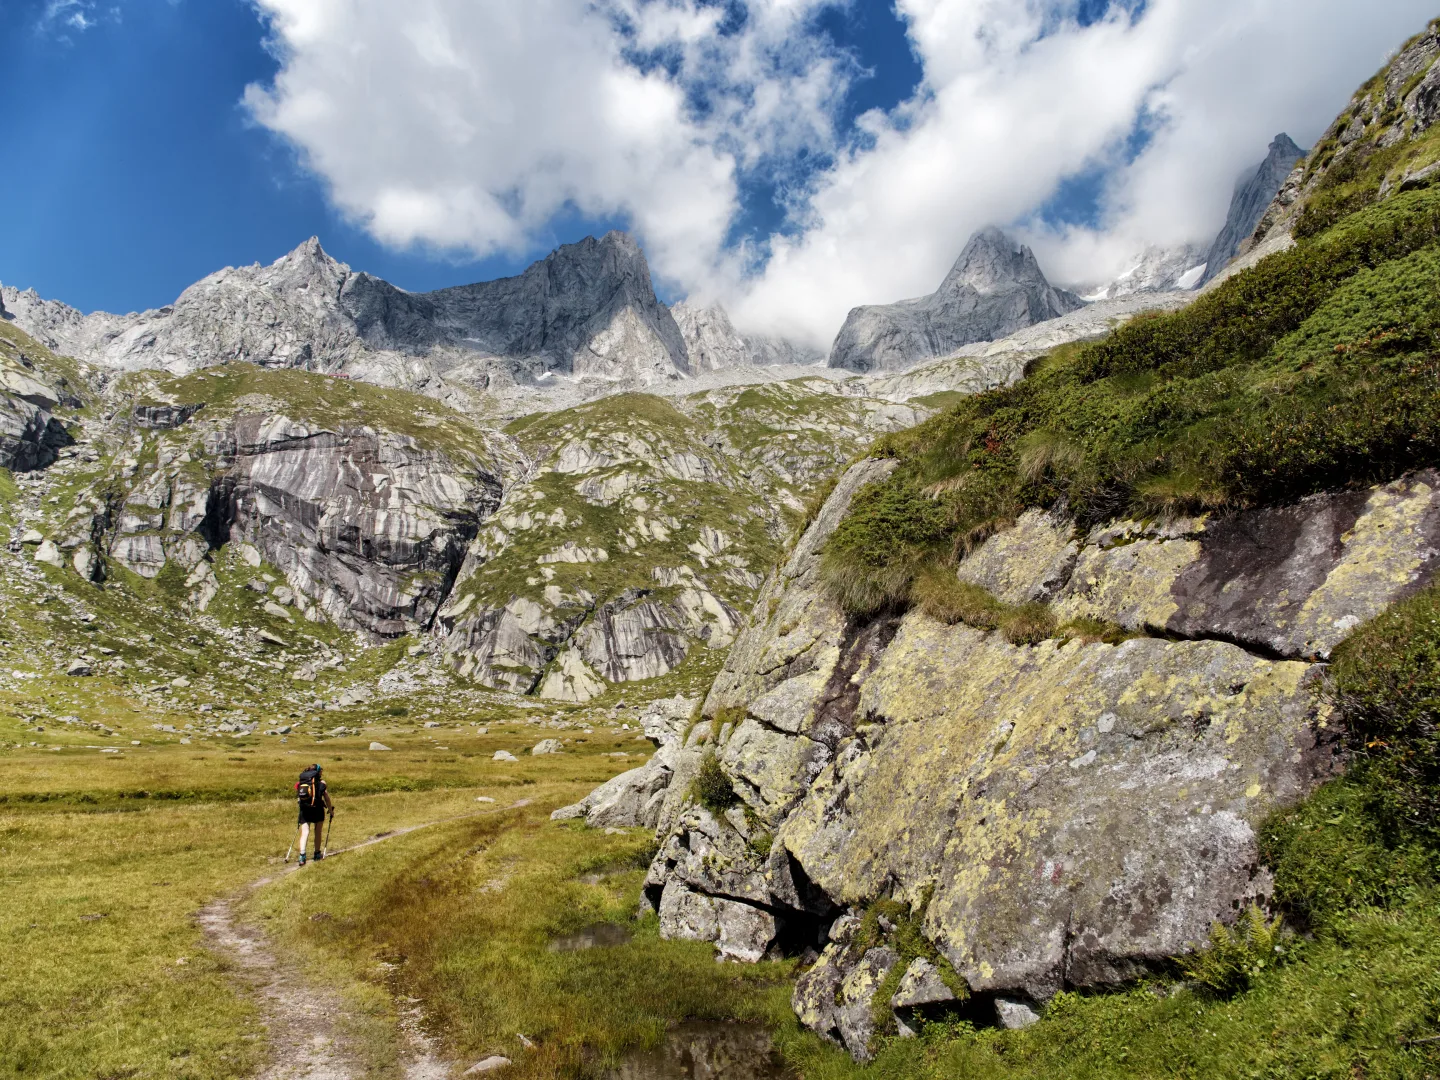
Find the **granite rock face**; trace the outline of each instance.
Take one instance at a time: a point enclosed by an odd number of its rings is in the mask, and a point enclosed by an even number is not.
[[[1226,221],[1202,260],[1206,268],[1200,284],[1208,282],[1221,273],[1255,231],[1262,218],[1305,153],[1287,134],[1281,133],[1271,142],[1267,156],[1254,172],[1246,175],[1236,187]]]
[[[64,424],[55,414],[58,406],[79,404],[78,399],[47,372],[38,368],[31,358],[8,342],[0,343],[0,380],[0,467],[16,472],[27,472],[46,467],[55,461],[60,450],[74,443]],[[9,318],[0,306],[0,318]]]
[[[365,343],[374,349],[413,353],[441,346],[459,347],[516,361],[531,375],[553,372],[614,378],[637,374],[663,379],[690,372],[684,341],[670,312],[655,297],[646,260],[634,238],[619,231],[564,246],[515,277],[449,288],[423,294],[410,294],[366,273],[355,274],[346,281],[339,302]]]
[[[338,625],[388,637],[428,629],[459,568],[469,541],[499,502],[501,483],[496,475],[468,471],[404,437],[364,428],[328,432],[278,416],[245,416],[236,421],[234,467],[228,479],[228,537],[250,543],[283,572],[296,594],[307,597]]]
[[[185,290],[172,306],[125,316],[97,313],[88,316],[28,291],[3,290],[17,324],[51,348],[121,372],[154,368],[180,374],[231,361],[333,372],[446,397],[445,386],[480,389],[530,382],[552,375],[641,384],[680,378],[690,371],[684,340],[668,310],[655,298],[645,257],[631,236],[616,232],[561,248],[515,277],[414,295],[330,258],[314,237],[268,266],[225,268]]]
[[[702,307],[685,300],[672,306],[671,311],[684,339],[691,373],[722,370],[733,367],[814,364],[824,361],[823,354],[783,339],[754,335],[742,335],[736,330],[724,308],[718,304]]]
[[[1081,298],[1050,285],[1029,248],[1017,245],[997,229],[989,228],[972,237],[938,290],[929,296],[886,305],[859,307],[850,312],[830,351],[829,366],[863,372],[904,370],[923,360],[943,356],[964,345],[1007,337],[1019,329],[1064,315],[1083,306]]]
[[[1033,510],[970,553],[958,574],[1011,603],[1047,601],[1061,620],[1082,617],[1116,622],[1143,635],[1116,645],[1055,640],[1012,646],[1000,634],[936,623],[917,611],[860,624],[848,620],[816,578],[818,553],[860,487],[886,475],[888,462],[870,460],[852,468],[760,597],[704,707],[734,725],[714,750],[746,812],[719,817],[681,806],[646,881],[648,898],[671,896],[670,911],[703,908],[705,897],[753,905],[775,917],[775,937],[748,950],[825,946],[796,991],[795,1007],[804,1022],[864,1058],[872,1035],[872,997],[892,945],[884,933],[857,945],[847,915],[882,897],[908,903],[944,966],[969,987],[967,1014],[1010,1025],[1031,1022],[1060,989],[1117,986],[1206,940],[1211,924],[1271,895],[1254,830],[1271,809],[1302,799],[1342,765],[1326,705],[1315,692],[1322,659],[1359,623],[1434,579],[1440,478],[1428,471],[1367,491],[1318,496],[1287,507],[1157,525],[1118,523],[1083,535],[1062,515]],[[915,1002],[890,1003],[902,1034]],[[758,828],[772,839],[763,858],[746,836]],[[694,936],[662,913],[662,933]]]
[[[495,470],[420,448],[412,438],[367,427],[324,427],[275,414],[244,413],[203,425],[193,421],[161,426],[153,459],[141,465],[138,454],[120,461],[121,496],[107,503],[80,502],[57,541],[65,551],[95,544],[105,548],[112,561],[145,578],[156,578],[172,563],[185,574],[193,605],[203,611],[217,591],[210,554],[226,544],[238,545],[258,566],[263,560],[285,575],[286,603],[299,615],[381,638],[426,631],[461,565],[468,542],[499,501],[501,482]],[[176,416],[195,416],[194,409],[178,409]],[[283,605],[275,605],[281,617],[291,618]]]

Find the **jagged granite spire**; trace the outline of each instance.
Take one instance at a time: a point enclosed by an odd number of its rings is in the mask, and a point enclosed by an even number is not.
[[[903,370],[922,360],[945,355],[964,345],[1005,337],[1021,329],[1081,308],[1085,303],[1075,294],[1051,286],[1030,249],[1013,241],[997,228],[989,227],[973,235],[937,291],[929,296],[890,304],[853,308],[831,349],[829,367],[860,371]]]
[[[1305,156],[1305,152],[1286,133],[1281,133],[1270,143],[1268,155],[1255,171],[1245,175],[1235,189],[1226,222],[1209,249],[1202,285],[1219,274],[1237,253],[1244,241],[1250,237],[1297,162]]]

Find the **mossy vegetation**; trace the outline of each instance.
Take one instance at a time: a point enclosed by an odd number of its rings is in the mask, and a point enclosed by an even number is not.
[[[703,807],[718,816],[740,802],[730,779],[724,770],[714,752],[707,752],[703,757],[691,786],[691,796]]]
[[[889,479],[858,494],[849,515],[827,546],[821,572],[849,609],[860,613],[908,601],[921,568],[934,561],[951,565],[970,548],[1029,508],[1065,504],[1083,527],[1128,514],[1141,517],[1280,503],[1322,490],[1381,482],[1440,459],[1440,364],[1435,353],[1440,315],[1440,191],[1418,191],[1392,197],[1233,278],[1177,313],[1135,319],[1101,342],[1056,351],[1016,386],[975,396],[916,428],[880,440],[874,452],[901,462]]]

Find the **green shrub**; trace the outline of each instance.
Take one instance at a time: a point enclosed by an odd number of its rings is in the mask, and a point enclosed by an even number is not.
[[[950,523],[946,506],[910,485],[884,483],[867,485],[857,493],[851,505],[851,513],[831,537],[822,556],[823,574],[843,606],[853,614],[868,614],[905,599],[917,568],[949,549]]]
[[[1334,653],[1330,675],[1330,694],[1343,717],[1352,755],[1366,762],[1376,779],[1375,790],[1382,821],[1390,831],[1416,829],[1435,839],[1437,835],[1437,812],[1440,808],[1440,585],[1433,585],[1394,606],[1352,634]]]
[[[1279,962],[1285,955],[1280,919],[1269,919],[1258,906],[1251,905],[1231,928],[1220,923],[1213,924],[1209,946],[1178,959],[1179,965],[1185,976],[1214,996],[1229,997],[1248,988],[1252,978]]]
[[[704,754],[691,788],[691,795],[706,809],[718,816],[739,803],[739,799],[728,776],[724,771],[714,751]]]

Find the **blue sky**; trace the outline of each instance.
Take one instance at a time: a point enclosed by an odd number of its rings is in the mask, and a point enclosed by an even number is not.
[[[68,25],[69,10],[46,19],[51,0],[3,0],[7,31],[0,39],[0,99],[27,104],[9,111],[7,146],[20,153],[0,173],[0,205],[7,208],[0,247],[0,281],[87,310],[132,311],[169,303],[186,286],[222,266],[271,261],[314,234],[334,257],[415,291],[514,274],[554,246],[629,223],[622,217],[592,217],[573,212],[559,214],[525,251],[475,259],[385,247],[333,209],[320,180],[299,166],[291,146],[254,122],[240,104],[246,85],[273,80],[279,62],[264,48],[264,29],[254,7],[244,0],[133,0],[120,6],[87,8],[88,30]],[[844,97],[842,124],[871,108],[889,108],[912,94],[922,72],[888,0],[863,0],[849,9],[824,11],[818,25],[864,69]],[[764,179],[749,180],[736,235],[761,235],[784,224]]]
[[[222,266],[271,261],[315,234],[333,256],[415,291],[515,273],[557,245],[612,228],[631,228],[645,248],[663,299],[722,300],[743,329],[784,334],[823,348],[850,307],[933,290],[973,230],[998,223],[1035,248],[1052,280],[1077,287],[1112,279],[1147,245],[1205,244],[1221,224],[1235,179],[1282,129],[1307,146],[1395,46],[1426,23],[1426,0],[902,0],[349,0],[0,0],[0,91],[8,105],[6,167],[0,170],[0,280],[90,310],[126,311],[165,304],[192,282]]]

